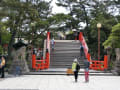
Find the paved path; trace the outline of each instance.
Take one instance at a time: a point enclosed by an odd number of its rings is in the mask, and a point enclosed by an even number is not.
[[[8,90],[7,89],[15,90],[16,89],[22,90],[22,89],[26,90],[24,89],[30,90],[34,89],[35,90],[120,90],[120,77],[118,76],[90,76],[90,81],[89,83],[85,83],[84,80],[84,76],[79,76],[78,82],[76,83],[75,84],[73,76],[59,75],[43,75],[45,76],[41,75],[23,75],[25,76],[15,77],[6,77],[5,79],[1,79],[0,77],[0,90],[4,89]]]

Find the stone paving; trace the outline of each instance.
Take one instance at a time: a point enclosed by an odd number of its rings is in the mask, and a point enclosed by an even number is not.
[[[10,90],[8,89],[13,90],[120,90],[120,77],[118,76],[90,76],[90,80],[89,83],[85,83],[84,80],[84,76],[80,76],[79,74],[78,82],[76,83],[74,82],[74,78],[73,76],[61,75],[22,75],[24,76],[20,76],[14,77],[16,76],[10,76],[3,79],[0,78],[0,90]]]

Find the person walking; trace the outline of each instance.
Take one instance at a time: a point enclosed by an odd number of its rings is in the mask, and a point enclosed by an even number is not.
[[[89,82],[89,70],[90,62],[86,60],[84,61],[85,69],[85,82]]]
[[[80,56],[82,57],[84,54],[84,46],[83,48],[82,44],[80,44]]]
[[[1,78],[4,78],[4,73],[5,61],[4,57],[2,56],[0,60],[0,70]]]
[[[54,50],[54,46],[55,42],[54,43],[54,38],[51,40],[52,50]]]
[[[78,77],[78,73],[80,69],[80,66],[77,60],[77,58],[75,58],[72,64],[72,71],[74,72],[75,82],[77,82]]]

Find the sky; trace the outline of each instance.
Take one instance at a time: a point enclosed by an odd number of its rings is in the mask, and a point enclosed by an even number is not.
[[[59,13],[62,13],[67,14],[68,12],[65,8],[61,7],[59,7],[55,4],[57,1],[58,0],[53,0],[51,4],[52,8],[53,6],[52,11],[53,14]],[[80,23],[82,27],[78,28],[80,29],[83,29],[86,25],[87,24],[80,22],[82,23]]]
[[[55,3],[57,2],[57,0],[53,0],[51,4],[51,5],[53,8],[52,9],[52,13],[56,14],[57,13],[63,13],[67,14],[68,13],[66,9],[62,7],[58,7]]]

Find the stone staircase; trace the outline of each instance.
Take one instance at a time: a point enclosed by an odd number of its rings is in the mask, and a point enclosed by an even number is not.
[[[79,41],[71,40],[55,40],[55,47],[53,52],[51,49],[50,56],[50,65],[49,69],[39,70],[27,73],[27,75],[67,75],[66,70],[67,72],[67,69],[72,67],[72,65],[74,58],[78,58],[78,60],[80,64],[81,69],[80,70],[79,75],[84,75],[84,60],[86,60],[85,55],[82,57],[80,57],[80,43]],[[90,74],[89,72],[89,75],[94,76],[113,76],[113,74],[109,71],[103,71],[89,70]]]
[[[50,68],[71,68],[73,60],[75,59],[73,58],[78,58],[79,63],[82,69],[84,67],[84,63],[83,62],[85,58],[84,55],[81,59],[80,54],[80,42],[79,41],[71,40],[55,40],[55,47],[53,52],[51,49],[50,56]]]

